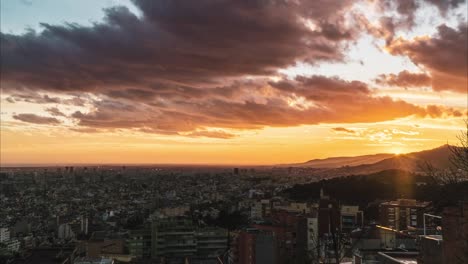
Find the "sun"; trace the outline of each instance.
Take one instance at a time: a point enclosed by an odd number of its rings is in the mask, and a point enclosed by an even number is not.
[[[390,151],[390,153],[397,155],[399,155],[403,153],[403,150],[400,148],[392,148]]]

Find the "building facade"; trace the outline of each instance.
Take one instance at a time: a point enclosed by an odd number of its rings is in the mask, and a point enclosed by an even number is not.
[[[422,229],[423,227],[424,219],[423,221],[424,214],[428,209],[430,205],[430,202],[422,202],[411,199],[397,199],[399,200],[381,203],[379,207],[379,216],[381,225],[397,230]]]
[[[226,229],[212,227],[210,228],[201,228],[197,226],[189,219],[182,217],[172,217],[170,218],[157,218],[153,219],[151,231],[151,257],[154,259],[215,259],[227,252],[228,244],[228,233]]]

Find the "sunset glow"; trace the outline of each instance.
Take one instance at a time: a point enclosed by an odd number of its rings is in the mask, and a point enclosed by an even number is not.
[[[250,5],[241,1],[228,1],[223,5],[210,1],[187,1],[184,8],[166,1],[156,5],[150,0],[118,1],[102,1],[97,8],[94,1],[46,1],[1,1],[1,136],[0,161],[2,165],[102,163],[121,164],[166,163],[199,164],[273,164],[302,162],[316,158],[384,153],[403,154],[455,143],[468,115],[466,2],[451,6],[422,1],[410,11],[399,8],[397,0],[387,5],[380,1],[297,1],[275,4],[263,1]],[[72,14],[59,10],[75,10]]]

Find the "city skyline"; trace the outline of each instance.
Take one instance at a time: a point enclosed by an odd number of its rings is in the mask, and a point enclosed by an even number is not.
[[[398,154],[431,149],[446,144],[456,144],[459,131],[466,129],[468,91],[467,82],[467,3],[463,1],[234,1],[158,2],[142,0],[126,1],[13,1],[1,0],[1,87],[0,164],[275,164],[301,162],[318,158],[384,153]]]

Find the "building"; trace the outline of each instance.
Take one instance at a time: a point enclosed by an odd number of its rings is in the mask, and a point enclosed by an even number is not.
[[[418,264],[439,264],[444,263],[443,248],[443,240],[441,235],[427,235],[425,236],[421,236],[419,242],[419,250],[420,252],[418,258]]]
[[[378,262],[376,263],[383,264],[417,264],[417,262],[418,252],[396,251],[392,252],[379,252],[378,255]]]
[[[151,255],[151,230],[149,229],[143,229],[141,230],[134,230],[130,231],[128,240],[126,241],[127,243],[127,247],[129,251],[129,254],[136,257],[137,258],[149,258]]]
[[[224,254],[228,247],[228,231],[224,229],[213,227],[208,227],[204,228],[199,228],[195,233],[197,245],[197,256],[200,258],[216,258]]]
[[[351,243],[353,255],[353,263],[378,263],[379,258],[378,253],[383,251],[388,252],[402,251],[402,249],[410,251],[417,251],[416,236],[411,235],[386,227],[375,225],[377,226],[367,226],[357,231],[351,232]]]
[[[152,248],[151,255],[153,259],[168,258],[175,258],[179,257],[182,258],[195,255],[197,251],[195,237],[195,228],[191,220],[180,217],[173,217],[171,218],[158,218],[153,220],[152,225]]]
[[[36,248],[27,253],[23,258],[16,259],[11,263],[16,264],[39,264],[37,263],[44,264],[74,264],[74,260],[76,256],[76,248],[72,247],[39,247],[41,248]]]
[[[251,207],[251,219],[258,220],[262,219],[266,217],[270,216],[272,208],[272,204],[270,200],[264,199],[262,199],[262,200],[254,202],[252,206]]]
[[[89,240],[85,242],[86,256],[91,257],[100,257],[106,255],[121,255],[125,253],[125,240],[117,234],[109,232],[101,231],[97,231],[99,232],[94,232]]]
[[[452,263],[456,264],[461,263],[468,263],[468,201],[460,202],[457,206],[445,208],[442,215],[443,248],[444,263]]]
[[[204,259],[215,259],[221,256],[227,251],[228,245],[228,234],[227,230],[220,228],[202,228],[197,226],[189,219],[182,217],[173,217],[169,218],[155,218],[152,223],[151,240],[151,257],[154,259],[195,259],[199,260]]]
[[[318,258],[319,252],[318,248],[319,244],[318,229],[318,218],[311,216],[306,216],[300,220],[298,225],[297,240],[297,251],[298,263],[309,263],[314,259]]]
[[[179,206],[177,207],[169,207],[160,209],[160,213],[168,217],[172,217],[183,216],[190,212],[190,207],[188,206]]]
[[[18,252],[20,250],[21,244],[19,240],[15,239],[11,239],[2,243],[7,245],[6,246],[7,249],[12,252]]]
[[[0,243],[8,241],[10,238],[10,232],[8,228],[0,228]]]
[[[282,263],[278,261],[277,242],[277,238],[273,232],[264,230],[260,230],[255,228],[249,228],[244,230],[239,233],[236,239],[235,246],[235,252],[237,253],[233,258],[233,263],[240,264],[261,264],[266,263],[273,264]]]
[[[231,257],[232,263],[239,264],[253,264],[255,261],[255,249],[254,245],[255,241],[255,233],[258,232],[256,229],[247,229],[238,233],[234,240],[234,242],[231,251],[233,254]]]
[[[328,197],[322,195],[322,197],[319,202],[318,215],[318,224],[319,238],[323,238],[325,236],[330,234],[339,233],[341,225],[340,224],[340,211],[339,206],[337,201],[329,199]]]
[[[278,204],[274,203],[273,205],[273,209],[276,210],[281,210],[293,213],[301,213],[306,214],[311,213],[311,209],[309,205],[306,203],[292,202],[288,202],[285,204]]]
[[[67,224],[69,223],[65,223],[60,225],[59,225],[57,233],[57,237],[60,239],[70,239],[75,238],[76,235],[75,234],[72,229],[71,225]]]
[[[318,219],[316,214],[309,214],[295,213],[282,210],[273,210],[269,218],[267,218],[265,222],[252,225],[254,228],[262,232],[267,232],[273,235],[275,242],[275,260],[279,263],[303,263],[307,260],[311,259],[315,252],[319,237],[319,226]]]
[[[277,263],[277,258],[275,254],[274,253],[276,249],[276,240],[273,234],[271,233],[264,232],[257,234],[255,237],[255,263],[259,264],[264,263],[269,263],[273,264]]]
[[[362,228],[363,224],[363,213],[360,209],[359,211],[359,206],[356,206],[342,205],[340,211],[341,219],[340,217],[341,229],[342,230],[346,232],[349,232],[357,228]]]
[[[74,264],[114,264],[114,262],[113,260],[109,258],[95,257],[79,257],[81,258],[76,258],[73,263]]]
[[[379,207],[379,212],[380,224],[393,229],[400,230],[422,229],[424,220],[423,221],[424,214],[429,208],[431,202],[418,201],[411,199],[397,199],[399,200],[381,203]]]

